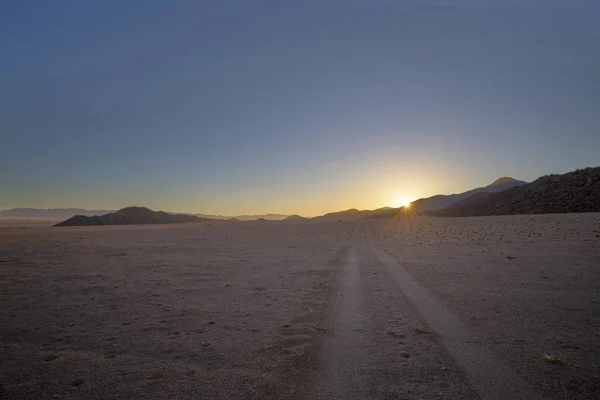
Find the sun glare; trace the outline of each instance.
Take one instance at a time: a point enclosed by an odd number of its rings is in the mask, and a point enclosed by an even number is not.
[[[394,207],[406,207],[406,208],[410,207],[411,203],[412,202],[404,197],[398,197],[394,202]]]

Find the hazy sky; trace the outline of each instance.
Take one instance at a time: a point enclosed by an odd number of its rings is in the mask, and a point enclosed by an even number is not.
[[[274,212],[311,215],[348,208],[373,208],[435,194],[458,192],[488,183],[503,175],[531,181],[541,175],[600,165],[600,1],[403,1],[399,0],[207,1],[45,1],[3,0],[0,7],[0,208],[23,207],[119,208],[133,204],[172,211],[232,214]]]

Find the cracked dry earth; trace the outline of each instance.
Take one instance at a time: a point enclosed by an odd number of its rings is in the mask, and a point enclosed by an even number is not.
[[[77,228],[0,229],[0,398],[15,399],[174,399],[600,399],[600,214],[574,214],[507,217],[439,218],[405,216],[392,220],[366,220],[356,223],[264,222]],[[562,361],[554,365],[543,359],[546,353]]]

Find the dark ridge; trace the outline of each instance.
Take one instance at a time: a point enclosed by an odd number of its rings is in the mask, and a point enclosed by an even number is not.
[[[115,212],[106,214],[99,216],[92,216],[76,215],[53,226],[85,226],[108,225],[123,225],[146,224],[161,224],[184,223],[199,222],[208,220],[193,215],[179,214],[173,214],[162,211],[154,211],[144,207],[127,207]]]
[[[510,183],[519,182],[520,182],[524,184],[527,182],[519,181],[511,177],[502,177],[500,178],[499,178],[487,186],[488,187],[499,185],[505,185]]]
[[[559,174],[543,176],[532,182],[523,186],[513,187],[498,193],[479,193],[458,202],[444,209],[430,212],[427,214],[437,216],[475,216],[562,213],[589,212],[600,212],[600,167],[578,170],[560,175]]]
[[[419,199],[411,203],[412,208],[421,212],[426,212],[443,209],[472,196],[478,193],[489,193],[500,192],[510,188],[525,185],[527,182],[508,177],[503,177],[496,180],[489,185],[473,189],[462,193],[447,195],[437,195],[427,198]]]

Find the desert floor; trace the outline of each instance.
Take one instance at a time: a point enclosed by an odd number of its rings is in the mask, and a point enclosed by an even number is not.
[[[156,226],[72,228],[33,227],[0,229],[0,398],[15,399],[419,399],[600,399],[600,213],[503,217],[433,218],[404,215],[395,220],[375,219],[356,222],[229,222]],[[555,364],[543,358],[552,355]]]
[[[62,221],[60,220],[54,220],[39,218],[32,218],[26,219],[20,218],[4,217],[0,217],[0,229],[7,228],[18,228],[41,227],[49,227]]]

